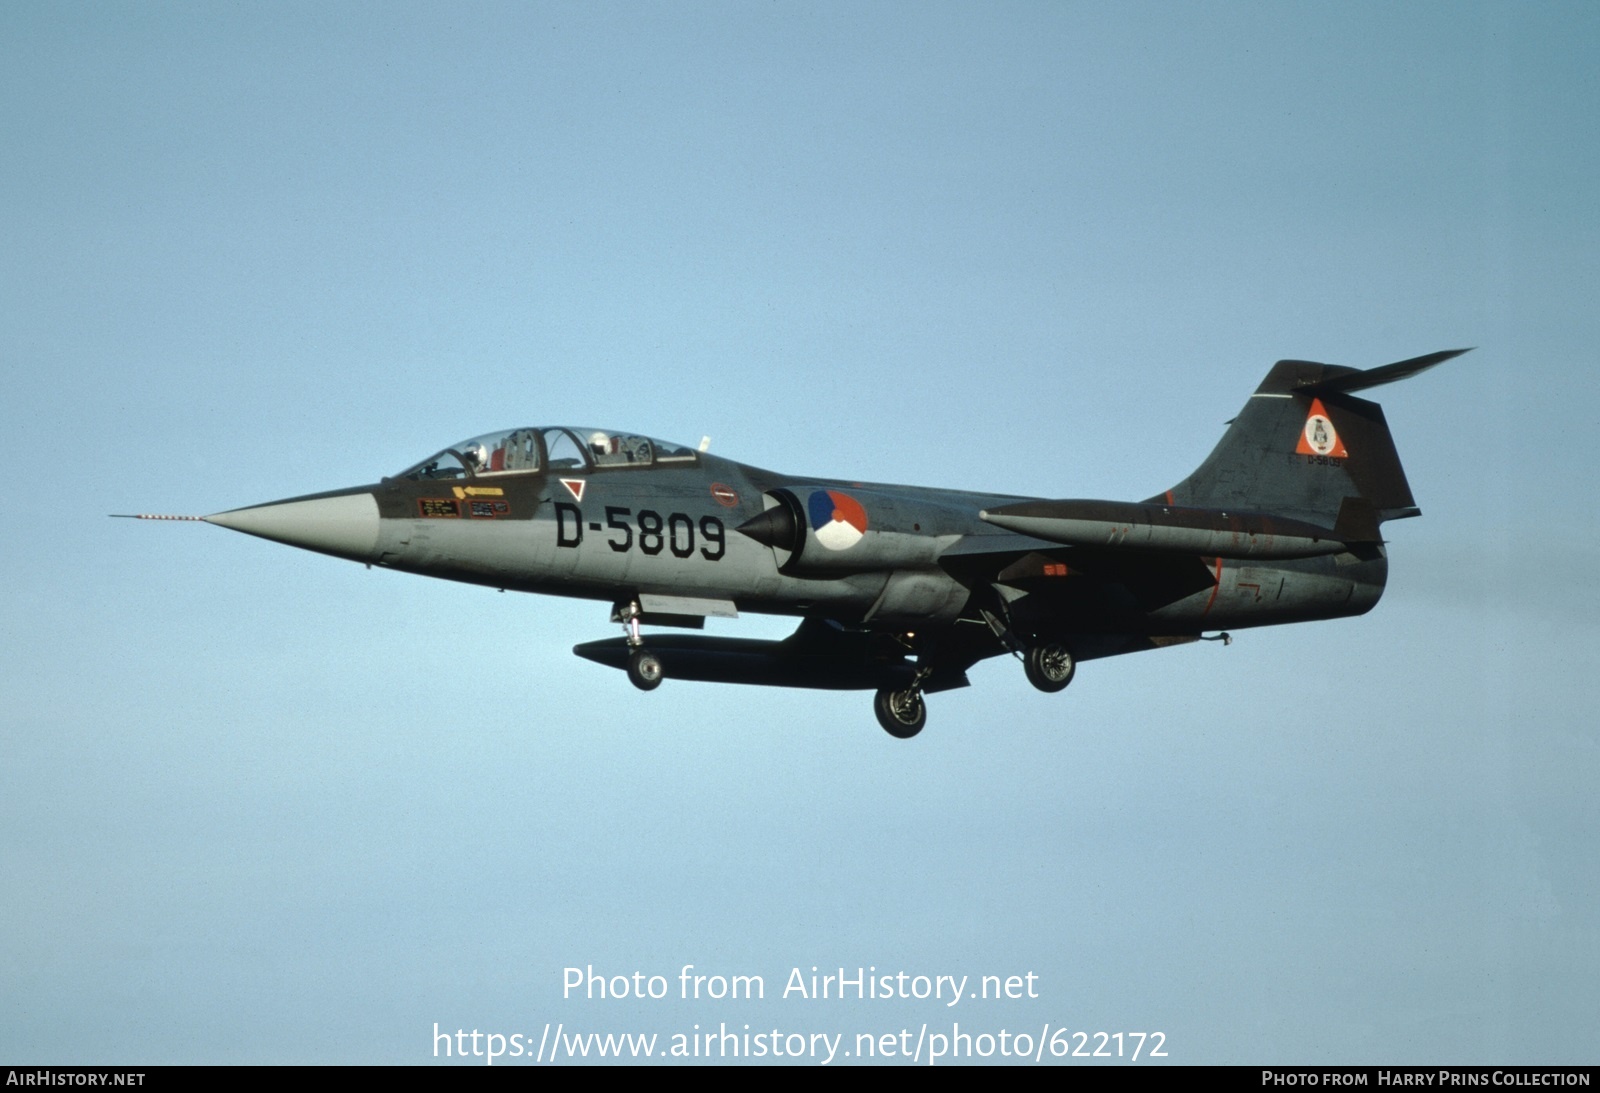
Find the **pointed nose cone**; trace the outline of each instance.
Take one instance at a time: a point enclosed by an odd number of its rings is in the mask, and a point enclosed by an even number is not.
[[[379,513],[375,497],[369,492],[352,493],[290,500],[239,509],[203,517],[206,522],[289,545],[359,561],[369,561],[375,554],[379,531]]]

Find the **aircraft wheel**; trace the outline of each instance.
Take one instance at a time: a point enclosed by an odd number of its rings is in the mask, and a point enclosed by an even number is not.
[[[920,690],[895,691],[881,688],[875,695],[874,710],[881,725],[890,735],[900,739],[910,739],[919,733],[926,723],[927,717],[926,707]]]
[[[1065,645],[1052,642],[1029,647],[1024,658],[1025,673],[1030,683],[1042,692],[1053,693],[1063,690],[1074,678],[1076,664],[1072,655]]]
[[[630,654],[627,666],[628,679],[640,690],[649,691],[659,686],[665,674],[660,660],[654,653],[643,649],[638,649]]]

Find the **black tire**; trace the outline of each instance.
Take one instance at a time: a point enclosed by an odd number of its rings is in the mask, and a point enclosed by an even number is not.
[[[660,659],[653,653],[644,649],[637,649],[630,654],[627,666],[627,676],[634,686],[643,691],[650,691],[659,686],[665,674]]]
[[[927,716],[926,706],[920,690],[895,691],[887,689],[876,691],[873,709],[881,725],[890,735],[900,739],[909,739],[917,735],[926,724]]]
[[[1056,693],[1068,686],[1075,675],[1076,661],[1066,646],[1059,643],[1051,642],[1029,647],[1024,658],[1025,673],[1030,683],[1039,690],[1046,693]]]

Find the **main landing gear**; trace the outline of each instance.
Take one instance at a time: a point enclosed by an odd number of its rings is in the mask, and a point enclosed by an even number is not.
[[[980,614],[1002,645],[1022,662],[1027,679],[1037,689],[1046,693],[1055,693],[1067,688],[1075,675],[1076,661],[1070,649],[1063,643],[1052,641],[1028,642],[1012,628],[1003,603],[996,611],[980,608]]]
[[[908,688],[901,690],[886,688],[877,691],[874,700],[874,711],[881,726],[892,736],[898,739],[909,739],[917,735],[927,723],[927,712],[922,689],[923,684],[932,672],[931,668],[924,666],[918,669]]]
[[[914,687],[903,691],[880,689],[875,693],[874,710],[881,726],[891,735],[899,739],[909,739],[917,735],[927,722],[927,710],[920,687]]]
[[[1037,689],[1046,693],[1056,693],[1067,687],[1074,677],[1076,665],[1075,659],[1065,645],[1054,641],[1041,644],[1029,646],[1022,657],[1027,680]]]

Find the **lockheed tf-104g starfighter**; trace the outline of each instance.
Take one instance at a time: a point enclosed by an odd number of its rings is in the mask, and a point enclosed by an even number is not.
[[[668,679],[875,691],[875,715],[890,734],[911,738],[926,723],[925,695],[967,685],[967,670],[985,657],[1014,654],[1033,686],[1050,693],[1067,687],[1081,661],[1195,641],[1210,631],[1360,615],[1376,604],[1387,580],[1381,524],[1418,513],[1380,406],[1353,393],[1414,375],[1464,351],[1455,349],[1367,370],[1295,360],[1277,362],[1199,469],[1173,487],[1146,501],[1058,500],[840,481],[775,473],[637,434],[539,425],[486,434],[455,444],[376,484],[333,490],[193,519],[369,565],[504,589],[606,601],[625,635],[576,646],[580,657],[619,669],[645,691]],[[739,611],[798,616],[798,629],[784,641],[644,632],[645,627],[701,629],[707,617],[735,617]]]

